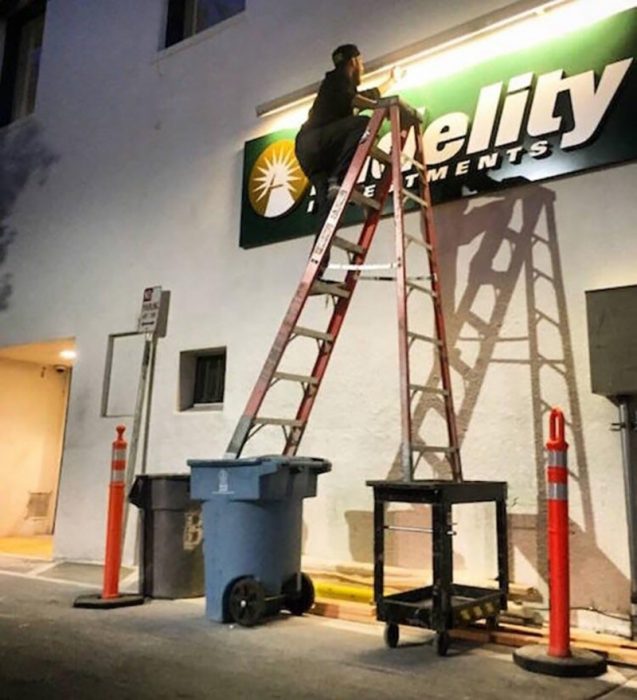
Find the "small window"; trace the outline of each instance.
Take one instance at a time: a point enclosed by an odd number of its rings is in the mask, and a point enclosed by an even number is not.
[[[44,28],[46,2],[39,0],[28,4],[19,11],[4,17],[5,27],[5,39],[0,80],[0,127],[34,112]]]
[[[179,407],[181,411],[193,409],[206,409],[219,407],[223,403],[225,390],[226,352],[225,348],[215,348],[180,352],[180,376]]]
[[[168,47],[196,34],[210,27],[220,23],[245,10],[245,0],[169,0],[165,46]]]

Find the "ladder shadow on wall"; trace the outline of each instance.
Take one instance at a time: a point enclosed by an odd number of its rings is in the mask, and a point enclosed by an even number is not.
[[[555,193],[546,187],[530,184],[498,192],[474,205],[470,198],[437,207],[436,213],[445,316],[458,429],[462,445],[488,377],[501,364],[528,371],[528,394],[531,402],[533,454],[527,457],[535,484],[536,502],[526,507],[527,513],[516,512],[515,501],[509,504],[510,547],[518,549],[532,568],[547,582],[546,543],[545,457],[546,426],[551,405],[561,404],[568,419],[573,509],[581,513],[581,525],[571,518],[573,571],[578,573],[573,598],[573,606],[595,605],[609,610],[617,606],[618,592],[625,588],[625,600],[629,595],[629,581],[597,545],[588,466],[555,217]],[[371,511],[350,511],[345,515],[350,529],[350,548],[354,559],[371,561]],[[444,404],[434,395],[424,393],[414,405],[414,436],[420,432],[422,441],[432,418],[441,422],[444,418]],[[511,307],[520,302],[520,294],[526,294],[526,331],[519,335],[503,331]],[[415,478],[451,478],[449,464],[430,454],[415,472]],[[494,474],[476,470],[477,460],[464,453],[465,478],[510,480],[505,460]],[[506,460],[517,451],[504,439],[492,446]],[[389,550],[387,564],[406,566],[403,552]],[[387,479],[400,479],[400,455],[398,451]],[[439,386],[439,372],[433,368],[426,383],[432,387]],[[459,280],[459,268],[468,270],[466,281]]]
[[[50,167],[60,159],[45,144],[41,135],[41,129],[36,122],[30,120],[5,130],[0,135],[0,312],[7,309],[13,292],[12,274],[5,269],[11,244],[19,233],[9,222],[12,212],[19,197],[33,175],[37,175],[40,187],[44,184]]]

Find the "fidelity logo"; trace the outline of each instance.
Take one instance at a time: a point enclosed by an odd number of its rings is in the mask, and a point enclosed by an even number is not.
[[[290,212],[302,199],[308,186],[308,180],[300,168],[294,152],[294,141],[287,139],[272,143],[259,155],[250,173],[248,184],[248,192],[249,200],[254,211],[264,218],[277,218]]]

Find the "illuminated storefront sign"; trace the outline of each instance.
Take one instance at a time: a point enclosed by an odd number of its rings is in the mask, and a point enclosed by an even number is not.
[[[439,202],[528,182],[537,182],[602,166],[606,166],[637,158],[637,134],[634,126],[637,89],[634,58],[637,46],[637,9],[632,9],[548,42],[476,65],[439,80],[428,80],[425,85],[401,90],[401,97],[424,113],[426,156],[433,197]],[[285,129],[248,142],[245,146],[240,246],[253,247],[314,233],[314,195],[294,156],[293,145],[296,129]],[[361,174],[360,183],[367,196],[373,196],[380,174],[380,164],[368,161]],[[407,163],[404,174],[407,187],[415,186],[418,174]],[[352,206],[346,214],[346,224],[360,220],[361,213]],[[389,136],[385,133],[379,145],[388,148]]]

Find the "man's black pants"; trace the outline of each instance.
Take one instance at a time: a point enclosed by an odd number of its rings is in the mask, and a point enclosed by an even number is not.
[[[367,116],[349,116],[321,127],[313,128],[302,128],[296,138],[296,156],[302,169],[316,190],[317,238],[320,233],[331,208],[328,199],[328,180],[333,177],[339,184],[343,180],[369,121]]]

